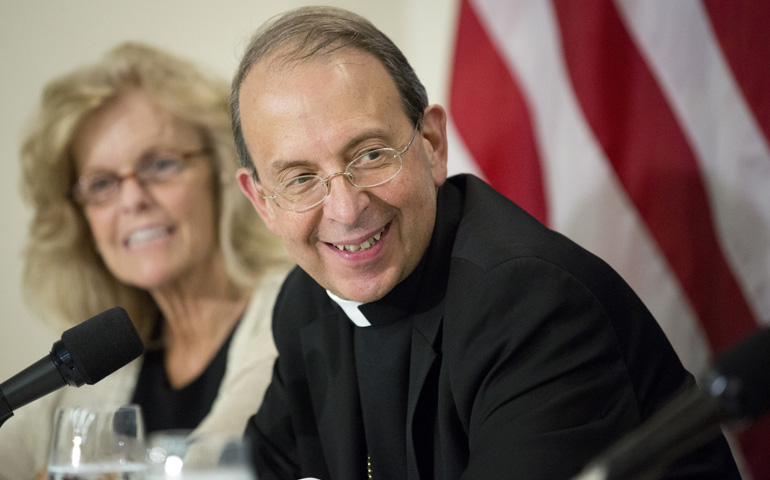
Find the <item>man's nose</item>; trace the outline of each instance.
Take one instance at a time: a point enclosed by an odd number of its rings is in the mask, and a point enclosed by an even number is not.
[[[351,224],[355,223],[361,213],[369,203],[369,199],[366,189],[354,186],[348,174],[344,172],[338,172],[327,177],[327,185],[329,189],[329,193],[323,204],[323,210],[326,217],[338,222],[345,224]],[[333,186],[332,181],[337,176],[344,177]]]

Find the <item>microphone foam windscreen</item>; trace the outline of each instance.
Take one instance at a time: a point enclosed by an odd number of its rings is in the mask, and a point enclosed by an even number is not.
[[[62,334],[62,342],[69,353],[75,365],[84,378],[87,384],[92,385],[130,362],[142,354],[144,350],[144,346],[139,335],[125,310],[120,307],[114,307],[95,316],[76,326],[69,329]]]
[[[740,396],[740,416],[757,419],[770,409],[770,328],[764,328],[742,340],[737,345],[718,356],[714,363],[714,368],[719,374],[739,382]]]

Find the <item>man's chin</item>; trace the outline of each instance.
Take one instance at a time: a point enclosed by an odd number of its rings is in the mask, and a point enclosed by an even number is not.
[[[359,284],[358,286],[348,285],[341,285],[335,286],[336,288],[329,288],[329,290],[337,296],[343,299],[363,303],[370,303],[378,300],[384,297],[394,286],[380,284],[377,286],[369,285],[365,288],[362,288]]]

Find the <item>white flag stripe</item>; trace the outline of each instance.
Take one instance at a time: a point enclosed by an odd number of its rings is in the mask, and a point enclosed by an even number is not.
[[[529,107],[541,161],[551,227],[563,232],[568,230],[588,244],[595,244],[597,231],[592,226],[597,213],[588,200],[612,180],[612,174],[601,151],[583,117],[573,93],[561,55],[555,17],[549,2],[514,1],[511,8],[501,8],[496,0],[477,0],[475,4],[479,18],[509,69],[516,75],[517,82]],[[621,189],[613,188],[610,193],[626,197]],[[589,177],[584,172],[592,172]],[[617,199],[627,204],[627,200]]]
[[[551,226],[603,258],[627,280],[659,321],[687,368],[695,373],[702,371],[711,352],[701,326],[677,280],[616,177],[583,116],[571,86],[562,55],[555,15],[549,2],[520,0],[513,3],[511,8],[502,8],[492,0],[480,0],[475,3],[477,13],[510,69],[514,72],[530,108],[542,162]]]
[[[645,1],[621,0],[618,5],[630,32],[640,47],[691,144],[702,169],[717,232],[724,253],[757,319],[770,323],[770,149],[729,68],[713,35],[707,15],[700,2],[672,2],[664,0]]]
[[[457,132],[455,125],[450,114],[447,120],[448,150],[448,175],[452,175],[462,173],[471,173],[483,179],[487,180],[483,173],[473,159],[467,148]]]

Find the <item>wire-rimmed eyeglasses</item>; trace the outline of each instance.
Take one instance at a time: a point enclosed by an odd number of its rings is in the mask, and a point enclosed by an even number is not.
[[[407,145],[400,151],[392,148],[381,148],[369,151],[355,158],[349,163],[344,171],[333,173],[324,178],[319,175],[309,174],[294,177],[280,183],[274,187],[269,195],[259,194],[265,199],[272,199],[280,209],[295,212],[300,212],[308,210],[320,204],[328,197],[330,189],[329,182],[334,176],[345,176],[353,186],[361,188],[368,188],[381,185],[391,180],[401,171],[403,163],[402,155],[407,152],[414,140],[418,128],[419,122],[414,128],[411,138]]]
[[[142,185],[163,183],[178,175],[189,166],[190,160],[196,157],[209,154],[212,149],[205,147],[197,150],[180,153],[167,152],[150,154],[145,156],[139,161],[131,172],[121,175],[113,171],[95,171],[82,175],[72,187],[70,192],[71,198],[81,205],[96,205],[105,203],[119,194],[124,179],[134,178]]]

